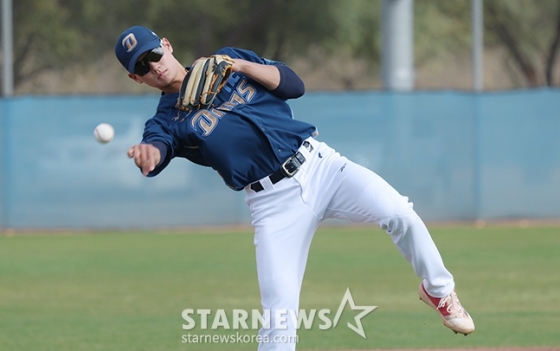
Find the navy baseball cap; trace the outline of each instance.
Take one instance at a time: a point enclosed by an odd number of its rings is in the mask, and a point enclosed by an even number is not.
[[[115,53],[122,65],[126,68],[128,72],[134,74],[135,70],[135,66],[139,56],[144,53],[160,46],[161,44],[161,39],[151,30],[143,26],[133,26],[123,32],[120,36],[116,43],[115,49]]]

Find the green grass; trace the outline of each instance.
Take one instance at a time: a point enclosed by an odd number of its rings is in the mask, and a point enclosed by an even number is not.
[[[159,234],[142,232],[63,235],[21,235],[0,237],[0,350],[54,350],[58,351],[99,350],[256,350],[255,344],[219,344],[189,345],[181,342],[182,335],[190,332],[182,329],[181,312],[185,309],[258,309],[260,301],[256,279],[252,233],[248,232],[219,233]],[[301,299],[301,308],[336,310],[347,287],[351,289],[356,304],[380,306],[363,320],[367,339],[362,338],[346,327],[347,321],[353,321],[354,314],[347,308],[337,328],[324,331],[318,330],[318,320],[314,329],[300,331],[299,350],[327,349],[419,348],[534,346],[560,346],[560,228],[457,227],[453,228],[435,228],[431,231],[447,266],[455,277],[460,298],[475,320],[477,329],[471,336],[456,335],[443,326],[437,314],[418,300],[416,291],[419,280],[394,247],[389,237],[378,229],[348,228],[328,228],[319,230],[313,242]],[[191,334],[231,334],[232,330],[211,331],[191,330]],[[254,335],[256,331],[248,330],[240,333]]]

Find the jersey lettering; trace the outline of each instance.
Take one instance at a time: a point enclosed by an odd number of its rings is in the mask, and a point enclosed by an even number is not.
[[[245,102],[245,103],[250,102],[256,93],[256,89],[251,85],[247,83],[247,81],[244,77],[241,81],[237,86],[236,91]]]
[[[191,125],[194,130],[198,130],[199,127],[203,131],[202,136],[207,136],[211,134],[216,127],[220,119],[228,112],[234,109],[237,105],[249,103],[256,94],[256,89],[252,85],[248,84],[247,79],[243,78],[239,83],[228,101],[215,108],[200,110],[191,118]]]
[[[226,102],[217,107],[220,111],[226,111],[228,112],[234,109],[237,104],[236,104],[232,102],[228,101],[229,102]]]
[[[219,121],[219,117],[213,114],[211,110],[201,110],[191,118],[191,125],[195,131],[199,126],[203,131],[203,136],[207,136],[212,133]]]
[[[231,97],[229,101],[235,105],[238,105],[246,103],[245,102],[245,101],[241,96],[236,93],[238,92],[234,92]]]

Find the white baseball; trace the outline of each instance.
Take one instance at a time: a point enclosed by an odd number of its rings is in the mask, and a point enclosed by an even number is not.
[[[114,129],[110,124],[106,123],[101,123],[95,128],[94,132],[94,136],[98,142],[102,143],[106,143],[110,142],[113,138],[115,133]]]

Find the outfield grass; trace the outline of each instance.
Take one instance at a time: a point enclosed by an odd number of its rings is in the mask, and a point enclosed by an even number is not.
[[[20,235],[0,237],[0,350],[52,350],[60,351],[99,350],[255,350],[255,344],[216,344],[194,345],[182,343],[182,313],[183,309],[259,309],[259,299],[254,262],[252,234],[248,232],[219,233],[159,234],[142,232],[63,235]],[[351,289],[356,304],[380,306],[363,320],[367,339],[362,338],[345,326],[355,315],[347,308],[337,328],[325,331],[316,329],[300,331],[299,349],[445,348],[455,347],[560,346],[560,229],[551,227],[533,228],[492,228],[457,227],[430,229],[448,267],[455,276],[461,301],[475,319],[477,330],[469,336],[456,335],[443,326],[437,314],[418,300],[416,292],[418,281],[407,262],[398,254],[389,237],[378,229],[348,228],[330,228],[318,230],[313,244],[302,294],[302,308],[336,310],[347,287]],[[231,331],[210,331],[192,330],[191,334],[231,334]],[[248,330],[241,333],[254,335],[256,331]]]

